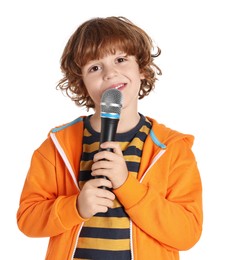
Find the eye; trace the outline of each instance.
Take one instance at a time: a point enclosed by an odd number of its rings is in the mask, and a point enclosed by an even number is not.
[[[101,67],[96,65],[92,66],[89,70],[89,72],[95,72],[101,69]]]
[[[116,59],[117,63],[121,63],[126,61],[127,60],[126,57],[119,57]]]

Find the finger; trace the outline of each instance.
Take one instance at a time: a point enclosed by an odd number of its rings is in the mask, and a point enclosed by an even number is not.
[[[100,198],[96,197],[94,202],[89,205],[89,206],[85,208],[85,210],[80,207],[80,209],[79,210],[83,217],[88,218],[89,218],[97,213],[101,212],[103,213],[108,211],[108,208],[113,208],[114,203],[112,202],[114,201],[104,198]]]
[[[95,154],[93,158],[93,161],[94,163],[102,160],[109,160],[110,156],[114,153],[105,150],[103,151],[101,151]]]
[[[108,207],[104,206],[97,206],[95,209],[95,211],[93,215],[95,215],[97,213],[106,213],[108,211]]]
[[[114,203],[113,202],[112,200],[101,198],[102,199],[98,199],[98,206],[101,207],[113,208]]]
[[[107,160],[99,160],[94,163],[91,168],[92,172],[99,169],[109,169],[113,167],[113,162],[109,159],[105,159]]]
[[[96,196],[100,201],[100,199],[104,199],[103,201],[107,200],[108,201],[114,201],[115,199],[115,194],[112,192],[108,190],[100,189],[99,188],[97,194],[96,192]],[[100,206],[100,204],[102,205],[106,205],[104,204],[98,203]]]
[[[118,156],[122,158],[123,158],[123,155],[121,151],[119,153],[117,150],[117,153],[111,152],[105,150],[100,152],[99,152],[95,154],[93,159],[94,163],[100,161],[111,161],[116,160],[116,159]]]
[[[104,178],[95,178],[97,179],[92,179],[87,182],[86,181],[86,186],[89,185],[91,185],[93,187],[98,188],[102,186],[104,186],[110,189],[112,188],[112,184],[111,181],[108,180]]]
[[[92,176],[98,178],[96,177],[100,178],[101,176],[105,176],[104,177],[109,179],[110,180],[111,173],[110,169],[105,168],[103,169],[97,169],[93,171],[92,172],[91,174]]]
[[[107,149],[108,148],[113,149],[113,152],[119,155],[122,155],[122,151],[120,146],[118,142],[105,142],[103,143],[99,146],[103,149]]]

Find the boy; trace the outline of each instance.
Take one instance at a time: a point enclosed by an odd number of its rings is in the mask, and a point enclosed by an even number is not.
[[[48,137],[34,153],[21,196],[17,217],[20,230],[29,237],[50,237],[46,259],[54,260],[77,259],[108,259],[175,260],[179,259],[179,251],[191,248],[199,240],[202,229],[202,190],[201,181],[195,158],[191,149],[194,137],[177,132],[138,112],[138,100],[148,95],[155,85],[156,78],[162,72],[153,60],[160,55],[160,48],[154,55],[152,40],[144,31],[123,17],[93,18],[81,24],[71,37],[65,47],[61,60],[61,66],[64,76],[57,87],[66,92],[76,104],[94,110],[93,115],[80,117],[70,123],[51,130]],[[103,92],[114,87],[122,92],[123,102],[115,142],[106,142],[100,145],[103,151],[99,151],[99,140],[101,128],[100,103]],[[102,185],[109,189],[101,189]],[[111,148],[113,152],[104,149]],[[95,178],[103,176],[108,178]]]

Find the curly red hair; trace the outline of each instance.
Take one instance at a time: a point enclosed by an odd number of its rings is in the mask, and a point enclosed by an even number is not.
[[[85,64],[91,60],[99,59],[110,53],[114,54],[116,50],[122,51],[129,55],[135,56],[141,72],[145,78],[141,82],[139,94],[139,99],[140,99],[149,94],[154,87],[157,76],[162,74],[160,69],[154,62],[154,58],[159,56],[161,52],[160,48],[156,46],[156,54],[152,53],[155,48],[154,48],[152,40],[145,31],[132,23],[131,21],[124,17],[113,17],[101,18],[94,18],[87,21],[80,25],[70,38],[65,47],[61,59],[61,69],[64,77],[58,83],[57,87],[67,94],[78,106],[86,106],[87,110],[90,108],[94,108],[94,102],[88,94],[87,90],[83,82],[81,69]]]

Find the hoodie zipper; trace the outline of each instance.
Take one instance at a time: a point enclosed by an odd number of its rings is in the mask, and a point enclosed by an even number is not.
[[[79,229],[75,242],[73,252],[71,258],[71,260],[75,259],[74,258],[74,255],[77,248],[78,241],[80,236],[80,233],[83,227],[84,223],[83,221]]]
[[[147,169],[140,180],[140,183],[142,183],[144,179],[147,174],[147,173],[152,167],[166,151],[167,150],[161,150],[154,158],[152,162]],[[131,256],[131,260],[134,260],[134,252],[133,241],[133,237],[132,232],[133,234],[133,229],[132,225],[133,223],[131,219],[130,221],[130,240]]]
[[[75,175],[67,157],[64,151],[58,141],[54,133],[50,133],[50,135],[55,145],[63,160],[72,178],[77,189],[80,190],[79,186],[78,185],[77,181],[75,177]]]
[[[70,174],[74,182],[74,183],[78,190],[80,190],[72,168],[64,151],[58,141],[54,133],[50,133],[51,139],[52,139],[54,144],[55,144],[56,148],[60,154]],[[79,228],[77,237],[76,238],[74,247],[72,257],[71,255],[71,260],[73,260],[73,257],[76,250],[78,241],[80,234],[81,231],[84,224],[84,222],[82,222]]]
[[[160,150],[160,152],[156,155],[147,169],[140,180],[140,183],[142,183],[144,178],[145,178],[145,177],[147,173],[152,167],[159,159],[166,151],[167,150]]]

